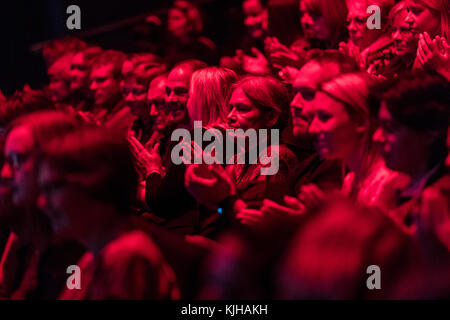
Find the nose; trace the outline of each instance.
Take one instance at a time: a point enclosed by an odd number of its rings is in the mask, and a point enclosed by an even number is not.
[[[125,97],[125,101],[128,102],[133,102],[135,101],[135,97],[134,97],[133,93],[129,92],[131,93],[128,93]]]
[[[402,39],[401,35],[400,30],[398,27],[393,33],[392,35],[392,39],[398,41]]]
[[[10,164],[5,162],[5,163],[1,169],[1,171],[0,175],[2,180],[11,180],[13,177],[13,170]]]
[[[153,103],[150,107],[150,116],[155,117],[156,117],[160,114],[159,113],[157,109],[155,104]]]
[[[351,19],[349,24],[348,26],[348,30],[351,32],[355,32],[357,31],[357,27],[355,22],[354,19]]]
[[[236,118],[235,109],[233,108],[228,115],[227,118],[228,123],[232,123],[236,121]]]
[[[90,90],[96,90],[98,87],[97,83],[95,82],[97,81],[93,81],[90,86]]]
[[[406,17],[405,17],[404,21],[411,25],[412,24],[413,24],[415,20],[414,13],[413,15],[412,11],[408,10],[407,13]]]
[[[300,93],[297,93],[292,101],[290,106],[293,107],[302,108],[303,106],[303,100]]]
[[[318,122],[316,117],[314,117],[310,124],[309,129],[308,127],[308,131],[310,134],[317,135],[320,131],[320,126]]]
[[[312,18],[306,11],[303,16],[301,20],[302,24],[309,25],[313,25],[314,23],[313,19]]]
[[[380,128],[378,128],[373,135],[372,139],[373,139],[374,142],[379,143],[383,143],[385,142],[385,138],[383,130]]]

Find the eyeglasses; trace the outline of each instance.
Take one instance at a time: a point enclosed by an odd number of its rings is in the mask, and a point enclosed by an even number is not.
[[[301,87],[295,87],[294,89],[295,93],[299,93],[305,101],[312,101],[315,97],[317,90],[313,88],[304,86],[299,86]]]

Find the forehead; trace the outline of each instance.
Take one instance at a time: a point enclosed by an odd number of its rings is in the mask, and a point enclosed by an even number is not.
[[[352,1],[347,1],[348,9],[348,15],[351,16],[364,16],[368,14],[366,13],[368,5],[366,0],[354,0]]]
[[[164,98],[165,92],[165,81],[159,81],[158,83],[153,85],[154,86],[150,86],[148,93],[148,99],[155,99]]]
[[[84,64],[84,57],[83,53],[78,53],[73,57],[72,62],[72,64]]]
[[[230,104],[242,104],[249,105],[253,104],[251,102],[245,94],[243,90],[240,88],[238,88],[233,91],[233,92],[230,99]]]
[[[110,65],[103,65],[96,68],[92,70],[91,76],[92,78],[97,77],[107,77],[111,75],[113,70],[113,66],[109,64]]]
[[[25,126],[21,126],[12,130],[9,134],[6,140],[5,147],[5,153],[14,152],[22,153],[31,152],[33,148],[33,138],[32,133],[29,127]]]
[[[262,11],[263,9],[263,8],[259,0],[245,0],[242,5],[243,7],[244,12],[249,12]]]
[[[330,113],[337,114],[342,112],[347,113],[343,104],[333,99],[326,94],[322,92],[319,91],[317,94],[313,104],[315,110],[325,110]]]
[[[186,68],[174,68],[170,73],[167,80],[166,85],[168,87],[174,87],[179,86],[184,87],[188,87],[192,73]]]
[[[294,87],[303,86],[310,86],[315,87],[319,86],[324,79],[324,77],[330,74],[335,73],[337,74],[338,70],[338,66],[332,63],[328,63],[321,65],[315,62],[310,62],[303,66],[294,82]]]
[[[129,88],[134,88],[141,89],[145,87],[144,84],[138,82],[136,78],[136,77],[131,76],[124,78],[124,87]]]

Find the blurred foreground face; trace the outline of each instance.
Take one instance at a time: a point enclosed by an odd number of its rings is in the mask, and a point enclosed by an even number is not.
[[[347,2],[348,4],[347,26],[350,38],[353,43],[361,49],[365,49],[371,44],[380,36],[382,30],[372,29],[372,30],[367,27],[367,20],[370,15],[366,12],[368,5],[367,0],[354,0],[350,2]]]
[[[249,129],[253,129],[257,130],[265,127],[265,121],[263,112],[258,108],[252,104],[241,88],[238,88],[233,91],[229,102],[230,106],[230,112],[227,118],[229,127],[235,129],[242,129],[245,131]]]
[[[166,104],[170,111],[171,115],[171,121],[174,123],[179,123],[187,117],[187,103],[189,96],[189,89],[190,79],[193,73],[185,68],[177,67],[171,71],[168,77],[165,87],[165,100]]]
[[[253,38],[260,38],[264,36],[267,32],[268,28],[268,12],[266,7],[265,9],[259,0],[245,0],[243,3],[244,23],[248,31],[249,35]]]
[[[161,80],[157,79],[151,83],[148,93],[148,103],[150,111],[150,116],[152,119],[153,126],[153,130],[161,132],[165,130],[170,124],[170,113],[166,105],[165,100],[165,86],[166,82],[165,79]]]
[[[5,158],[1,173],[2,184],[9,186],[12,194],[12,200],[14,205],[20,207],[26,207],[33,206],[35,203],[37,195],[37,188],[35,179],[34,162],[33,158],[31,156],[34,144],[32,134],[29,128],[25,126],[21,126],[12,130],[7,137],[4,150]]]
[[[40,189],[40,193],[38,201],[39,208],[47,215],[51,222],[53,230],[57,235],[75,239],[78,239],[83,232],[86,222],[83,215],[94,209],[91,205],[92,200],[87,194],[85,190],[82,186],[67,182],[63,174],[54,169],[48,162],[44,161],[40,167],[38,178],[38,184]]]
[[[101,106],[110,104],[115,102],[121,94],[120,80],[114,76],[113,71],[113,65],[104,65],[94,69],[93,68],[90,78],[91,83],[90,88],[94,93],[95,105]]]
[[[70,78],[61,72],[58,72],[50,75],[49,90],[50,96],[53,102],[60,102],[65,100],[72,92],[71,87],[71,83]]]
[[[358,127],[350,118],[345,108],[344,104],[333,99],[324,93],[318,91],[311,114],[311,118],[310,133],[314,135],[316,140],[316,149],[322,159],[340,159],[344,160],[353,154],[354,150],[357,150],[360,146],[360,135]]]
[[[300,17],[300,22],[306,38],[311,39],[328,40],[331,33],[326,23],[324,18],[320,12],[316,12],[308,11],[303,1],[300,1],[300,11],[299,9]]]
[[[71,65],[71,89],[75,91],[86,91],[89,87],[89,66],[85,62],[83,53],[79,53],[74,56]]]
[[[125,79],[123,89],[123,95],[125,103],[129,107],[132,114],[140,118],[144,118],[149,116],[149,110],[147,100],[147,89],[145,85],[141,83],[138,83],[136,77],[129,77]]]
[[[417,163],[424,162],[423,155],[427,153],[429,146],[426,133],[417,132],[396,121],[392,116],[384,102],[382,102],[379,114],[379,127],[372,138],[380,147],[380,151],[386,163],[386,166],[390,169],[408,174],[415,171],[417,167]]]

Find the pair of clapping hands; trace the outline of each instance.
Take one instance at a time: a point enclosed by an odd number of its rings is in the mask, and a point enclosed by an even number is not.
[[[437,36],[432,40],[428,33],[424,32],[425,33],[419,35],[419,40],[417,52],[415,65],[423,68],[424,69],[433,70],[444,76],[448,78],[450,71],[450,47],[445,38]]]
[[[162,163],[161,157],[159,151],[159,143],[155,143],[153,146],[144,146],[134,135],[128,135],[127,139],[130,150],[135,160],[135,165],[138,172],[145,178],[150,174],[155,172],[163,176],[164,174],[164,169]]]

